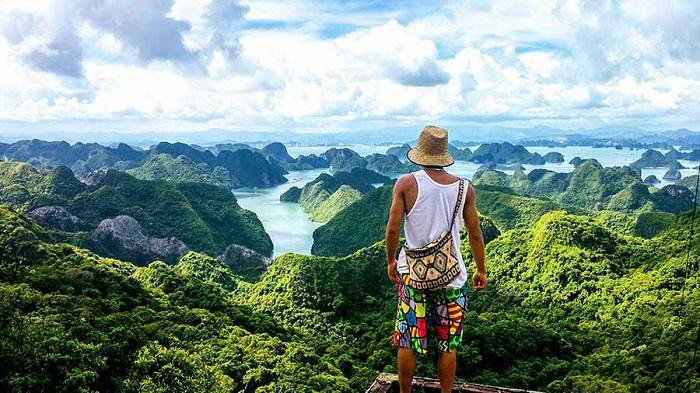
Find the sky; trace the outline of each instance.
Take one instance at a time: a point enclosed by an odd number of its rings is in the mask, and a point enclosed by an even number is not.
[[[1,0],[0,5],[0,133],[20,133],[27,136],[40,131],[83,132],[182,132],[212,129],[258,131],[329,132],[382,130],[436,124],[448,127],[492,126],[515,127],[547,126],[565,129],[624,126],[656,130],[682,128],[698,129],[700,113],[700,1],[608,1],[562,0],[514,1],[395,1],[109,0]]]

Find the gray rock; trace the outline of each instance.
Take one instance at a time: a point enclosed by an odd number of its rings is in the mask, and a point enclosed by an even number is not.
[[[73,215],[64,208],[60,206],[43,206],[27,212],[27,217],[31,220],[40,225],[48,228],[71,232],[80,230],[84,223],[77,217]]]
[[[241,245],[231,244],[218,259],[223,263],[230,267],[236,274],[250,280],[256,281],[273,261],[272,259]]]
[[[144,234],[140,225],[133,217],[121,215],[111,219],[102,220],[98,226],[93,232],[93,236],[96,240],[100,241],[113,257],[138,263],[147,263],[156,260],[161,260],[173,263],[188,251],[186,245],[175,237],[161,238],[148,237]]]
[[[86,174],[79,179],[85,184],[90,185],[95,185],[101,182],[103,178],[107,175],[108,171],[107,169],[98,169],[100,170],[93,171]]]

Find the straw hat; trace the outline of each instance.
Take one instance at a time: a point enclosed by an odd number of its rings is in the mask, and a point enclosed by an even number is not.
[[[448,149],[448,131],[439,127],[428,125],[421,132],[418,139],[416,147],[409,150],[407,154],[408,160],[417,165],[426,166],[445,167],[453,164],[454,160],[450,155]]]

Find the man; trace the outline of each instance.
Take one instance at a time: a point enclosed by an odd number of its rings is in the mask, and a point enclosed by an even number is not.
[[[397,316],[393,341],[399,347],[397,358],[400,389],[401,393],[410,393],[416,366],[416,352],[427,353],[427,323],[434,325],[439,352],[437,365],[442,393],[452,392],[456,368],[456,352],[461,343],[463,319],[467,306],[467,271],[460,251],[460,230],[466,226],[472,254],[476,263],[476,269],[473,275],[473,286],[477,291],[485,288],[487,283],[484,246],[476,204],[476,192],[468,182],[462,189],[466,196],[460,200],[458,195],[461,179],[446,172],[444,168],[454,163],[448,151],[448,132],[440,127],[428,126],[420,133],[416,148],[410,150],[407,155],[410,161],[422,167],[422,169],[399,179],[394,186],[393,198],[386,230],[387,275],[398,286],[398,299]],[[423,247],[449,229],[455,209],[460,213],[452,228],[453,249],[461,270],[460,274],[444,288],[436,291],[420,291],[411,287],[408,277],[409,270],[404,249],[396,259],[402,219],[406,217],[404,229],[407,247],[414,248]]]

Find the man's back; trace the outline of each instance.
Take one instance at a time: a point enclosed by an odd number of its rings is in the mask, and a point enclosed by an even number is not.
[[[463,210],[466,198],[458,198],[461,179],[442,170],[428,168],[414,172],[408,176],[413,181],[405,181],[403,186],[407,188],[402,191],[405,202],[405,217],[404,230],[406,246],[410,248],[417,248],[422,247],[436,239],[443,233],[450,230],[452,237],[452,249],[459,250],[460,246],[460,231],[464,227]],[[456,253],[455,258],[459,264],[461,273],[448,286],[455,288],[460,288],[467,282],[467,273],[461,253]],[[407,274],[409,270],[404,249],[402,249],[397,259],[397,269],[400,274]],[[462,192],[466,194],[468,185],[462,182]]]
[[[396,183],[395,188],[403,195],[404,203],[406,209],[405,213],[410,212],[414,205],[418,196],[418,185],[414,174],[409,174],[400,178]],[[442,185],[448,185],[453,184],[459,180],[460,178],[441,169],[426,168],[422,170],[428,177],[436,183]]]

